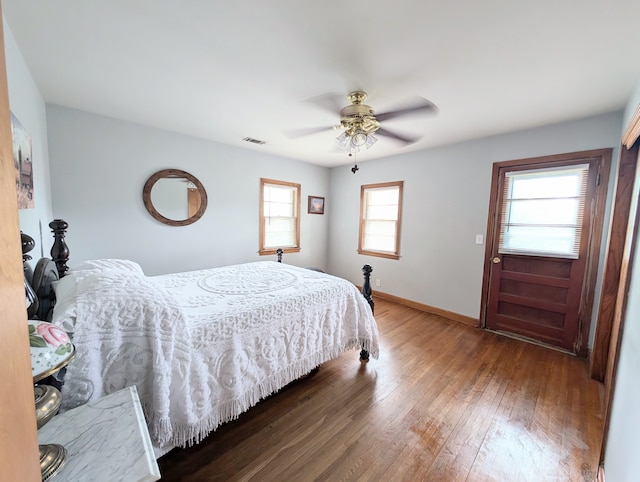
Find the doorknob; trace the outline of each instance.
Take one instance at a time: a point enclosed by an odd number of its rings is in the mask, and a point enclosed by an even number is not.
[[[495,257],[491,259],[492,263],[497,264],[501,262],[501,258],[497,257]]]

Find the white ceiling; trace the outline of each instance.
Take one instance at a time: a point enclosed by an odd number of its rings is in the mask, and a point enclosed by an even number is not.
[[[332,92],[346,96],[350,90],[363,89],[369,94],[368,104],[378,112],[391,110],[420,95],[438,105],[438,114],[388,120],[382,126],[402,134],[423,136],[420,141],[404,148],[386,137],[357,157],[359,161],[622,109],[640,76],[639,37],[640,1],[636,0],[340,0],[307,1],[303,0],[107,0],[2,0],[5,17],[30,70],[46,102],[61,105],[326,166],[349,164],[353,161],[335,148],[335,130],[293,140],[283,134],[290,129],[336,125],[339,117],[308,100]],[[245,136],[267,141],[260,147],[241,141]]]

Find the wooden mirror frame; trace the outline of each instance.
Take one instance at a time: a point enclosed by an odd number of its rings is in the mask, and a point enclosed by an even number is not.
[[[153,218],[167,225],[174,226],[184,226],[192,224],[202,217],[206,209],[208,201],[207,195],[203,185],[196,177],[185,171],[176,169],[164,169],[153,174],[146,182],[143,189],[143,201],[146,208]],[[166,178],[186,178],[195,185],[198,190],[201,199],[200,206],[196,213],[184,220],[173,220],[166,217],[159,213],[153,205],[151,198],[151,191],[157,180]]]

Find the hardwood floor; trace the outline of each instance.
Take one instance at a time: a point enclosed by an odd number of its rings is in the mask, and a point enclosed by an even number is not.
[[[376,298],[376,316],[381,336],[381,359],[360,363],[355,350],[321,366],[317,374],[296,382],[262,402],[235,421],[225,424],[198,446],[174,450],[158,460],[163,481],[312,481],[347,481],[364,480],[387,481],[593,481],[596,475],[602,430],[602,385],[588,377],[586,360],[475,328]]]

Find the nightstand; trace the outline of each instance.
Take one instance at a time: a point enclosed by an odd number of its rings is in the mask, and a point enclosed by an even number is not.
[[[76,481],[103,481],[107,482],[124,481],[155,481],[161,478],[136,388],[132,386],[53,417],[38,433],[39,444],[55,443],[63,445],[68,451],[68,461],[58,474],[51,478],[51,482]]]

